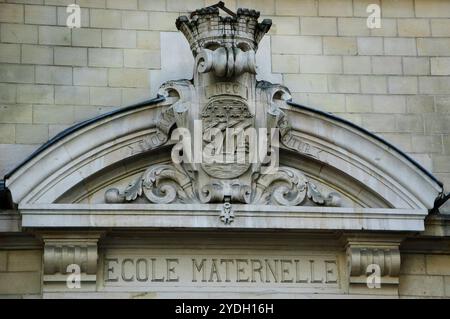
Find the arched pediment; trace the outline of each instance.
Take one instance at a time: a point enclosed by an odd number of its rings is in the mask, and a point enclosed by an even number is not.
[[[159,163],[170,163],[171,143],[161,123],[161,112],[179,101],[178,97],[160,97],[145,103],[113,112],[70,128],[50,141],[6,177],[6,186],[10,189],[14,202],[20,205],[62,203],[104,204],[104,191],[112,187],[122,188],[152,164]],[[295,168],[305,174],[328,193],[337,192],[343,196],[343,206],[381,208],[431,209],[435,199],[442,190],[441,184],[422,167],[392,145],[359,127],[332,115],[288,102],[283,102],[281,107],[286,113],[292,128],[281,140],[280,162],[282,166]]]
[[[169,80],[161,86],[156,99],[119,110],[79,124],[63,132],[47,143],[4,178],[23,217],[22,225],[26,227],[52,226],[57,227],[194,227],[274,228],[403,230],[412,231],[423,230],[425,216],[442,190],[442,184],[421,166],[395,147],[360,127],[329,114],[292,103],[290,91],[284,86],[256,80],[257,65],[255,56],[259,43],[272,24],[270,20],[257,21],[260,14],[252,10],[240,10],[234,19],[221,19],[217,7],[195,13],[212,17],[225,26],[211,38],[207,27],[199,33],[196,18],[179,17],[175,23],[188,41],[195,60],[193,80]],[[235,34],[235,25],[246,22],[247,27]],[[233,219],[239,211],[239,219]]]
[[[37,293],[46,298],[62,296],[157,298],[171,296],[244,297],[379,296],[415,295],[418,286],[422,295],[444,295],[446,289],[421,291],[428,285],[415,285],[425,276],[412,268],[431,270],[443,281],[445,260],[436,260],[448,253],[448,218],[438,213],[440,206],[450,195],[444,193],[442,184],[422,166],[389,142],[359,126],[332,114],[294,103],[287,87],[260,79],[267,78],[258,66],[262,65],[272,71],[268,58],[272,52],[267,46],[266,57],[258,62],[256,55],[264,35],[271,26],[271,19],[259,21],[260,13],[252,9],[230,10],[221,2],[177,18],[176,27],[185,36],[195,64],[173,63],[174,68],[193,68],[193,78],[166,81],[160,86],[156,98],[110,112],[72,126],[51,139],[0,180],[0,255],[1,275],[7,279],[3,292],[24,294]],[[161,41],[161,56],[169,60],[183,54],[172,41]],[[151,72],[152,91],[155,83],[176,77],[161,62],[161,70]],[[296,88],[300,93],[310,91],[304,77],[299,76]],[[126,80],[116,85],[134,86],[133,74],[126,73]],[[89,89],[89,102],[101,100],[92,95],[104,92]],[[280,54],[275,61],[279,70],[280,59],[288,58]],[[123,95],[133,89],[117,88]],[[43,107],[40,116],[50,111]],[[18,279],[18,287],[9,284]],[[405,107],[411,112],[410,100]],[[23,286],[29,280],[33,287]],[[92,83],[94,73],[87,76]]]

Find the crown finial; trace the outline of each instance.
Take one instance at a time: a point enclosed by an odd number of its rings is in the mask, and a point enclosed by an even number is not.
[[[221,77],[227,77],[239,75],[246,72],[256,74],[256,65],[255,54],[258,48],[259,43],[263,37],[269,30],[272,24],[271,19],[265,19],[260,23],[258,20],[260,14],[257,10],[239,8],[236,13],[225,7],[224,2],[220,2],[215,5],[195,10],[190,15],[190,19],[186,16],[180,16],[176,21],[176,26],[185,36],[190,45],[191,50],[196,60],[198,72],[203,73],[214,71],[215,75]],[[222,17],[219,13],[219,8],[229,15]]]
[[[202,48],[216,48],[219,46],[228,46],[240,48],[245,51],[252,50],[256,51],[258,45],[262,38],[269,30],[272,24],[271,19],[265,19],[259,23],[258,19],[260,15],[258,11],[251,9],[239,8],[236,14],[226,7],[222,1],[214,5],[196,10],[191,13],[189,18],[186,16],[180,16],[176,21],[176,27],[184,34],[190,45],[195,57]],[[218,9],[222,9],[229,16],[221,16]]]

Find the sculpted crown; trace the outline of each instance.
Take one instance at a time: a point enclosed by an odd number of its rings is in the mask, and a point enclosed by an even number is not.
[[[189,18],[185,16],[180,16],[176,21],[177,28],[184,34],[190,45],[194,58],[203,49],[208,49],[213,50],[219,47],[227,47],[238,48],[245,52],[252,50],[256,52],[259,42],[269,30],[272,24],[271,19],[264,19],[260,24],[258,20],[260,12],[250,9],[245,9],[239,8],[236,14],[225,7],[223,2],[220,2],[215,5],[193,11]],[[225,11],[230,16],[219,16],[219,8]]]

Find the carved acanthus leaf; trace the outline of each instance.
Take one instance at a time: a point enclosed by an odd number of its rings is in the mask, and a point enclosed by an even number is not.
[[[106,192],[105,197],[106,201],[112,203],[127,202],[134,201],[143,194],[151,203],[166,204],[178,202],[181,203],[186,203],[197,202],[196,197],[190,177],[172,165],[162,165],[155,165],[146,170],[138,179],[128,185],[123,194],[115,188],[110,189]]]
[[[180,202],[185,203],[194,201],[195,197],[191,181],[188,175],[169,165],[158,165],[151,168],[145,172],[142,178],[142,186],[144,194],[151,202],[165,204],[176,202]]]
[[[256,181],[256,188],[255,195],[252,201],[253,204],[268,204],[284,206],[297,206],[303,204],[307,198],[318,205],[339,206],[341,202],[341,196],[334,192],[329,193],[326,197],[322,195],[317,186],[306,178],[301,172],[293,168],[285,167],[280,167],[276,173],[263,175],[259,176]]]
[[[127,201],[133,201],[138,197],[142,195],[142,178],[140,177],[135,181],[129,184],[127,188],[126,188],[124,192],[126,202]]]
[[[252,202],[255,204],[270,204],[286,206],[296,206],[300,204],[304,201],[306,193],[306,186],[307,180],[301,173],[293,169],[285,167],[280,167],[277,172],[273,174],[261,175],[256,182],[256,187],[255,196]]]

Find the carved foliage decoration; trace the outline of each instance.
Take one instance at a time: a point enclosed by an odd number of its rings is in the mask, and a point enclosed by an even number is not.
[[[287,206],[297,206],[305,200],[306,195],[307,181],[304,176],[294,169],[283,167],[284,168],[279,168],[277,172],[273,174],[263,175],[256,180],[255,204],[271,204]]]
[[[138,179],[130,183],[126,189],[122,192],[115,188],[109,189],[106,193],[106,201],[114,203],[127,202],[133,201],[144,194],[148,201],[152,203],[163,204],[176,203],[191,203],[197,201],[194,192],[191,180],[187,174],[170,165],[155,165],[146,170]]]
[[[263,175],[256,180],[256,189],[253,203],[258,204],[268,204],[286,206],[298,206],[305,202],[306,198],[307,198],[317,205],[322,205],[326,204],[330,206],[339,206],[341,199],[339,194],[333,192],[324,197],[315,184],[307,179],[301,172],[293,168],[285,167],[280,167],[275,174],[271,174]]]

